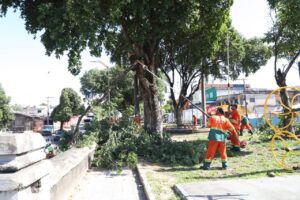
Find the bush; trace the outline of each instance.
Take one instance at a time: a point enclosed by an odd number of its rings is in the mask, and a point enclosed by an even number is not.
[[[76,145],[76,147],[80,148],[85,147],[89,147],[93,145],[97,140],[97,133],[93,132],[92,133],[90,132],[86,132],[85,134],[81,135],[80,139]]]
[[[136,138],[135,133],[131,131],[131,126],[129,126],[128,129],[120,129],[115,127],[111,129],[108,129],[109,136],[106,142],[101,142],[102,144],[100,145],[95,153],[95,158],[93,164],[98,167],[110,169],[115,169],[119,171],[121,170],[123,166],[128,166],[131,168],[135,168],[137,164],[137,157],[135,143]],[[98,138],[102,138],[100,133]],[[102,131],[106,133],[106,130]]]
[[[181,141],[183,142],[172,141],[169,135],[166,134],[165,133],[163,139],[156,135],[151,135],[146,133],[142,133],[139,137],[137,141],[138,155],[144,157],[153,161],[159,162],[167,164],[178,165],[192,165],[197,164],[203,160],[203,153],[202,148],[203,150],[207,142],[199,141]]]
[[[275,133],[274,130],[270,128],[268,124],[267,124],[265,120],[262,120],[262,122],[259,126],[256,131],[256,133],[259,137],[259,139],[263,141],[267,141],[271,140],[271,139]]]
[[[68,150],[70,147],[70,145],[73,135],[72,131],[67,131],[63,130],[63,134],[61,138],[58,143],[59,150],[64,151]]]
[[[206,142],[204,141],[186,141],[180,142],[172,141],[168,134],[164,134],[162,139],[158,134],[150,134],[140,127],[137,126],[126,119],[127,120],[122,120],[118,123],[107,129],[99,129],[98,140],[99,146],[95,154],[95,157],[93,162],[95,166],[103,168],[121,170],[122,166],[127,166],[131,168],[135,168],[137,164],[139,156],[152,161],[175,165],[179,164],[182,165],[192,165],[200,163],[203,158],[203,151],[200,150],[205,148]],[[105,124],[106,122],[102,120],[99,124]]]

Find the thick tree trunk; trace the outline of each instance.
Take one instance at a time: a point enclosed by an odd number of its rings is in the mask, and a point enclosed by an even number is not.
[[[158,92],[157,88],[156,83],[155,81],[150,79],[150,83],[149,84],[149,80],[144,77],[144,69],[143,71],[141,67],[137,72],[139,80],[141,90],[144,104],[144,125],[146,129],[153,133],[157,133],[161,135],[162,137],[162,121],[160,105],[158,99]]]
[[[89,105],[80,116],[78,119],[78,120],[76,124],[75,131],[74,129],[72,141],[71,143],[73,144],[77,143],[80,137],[79,126],[84,116],[90,111],[91,107],[90,105]]]
[[[64,122],[62,120],[60,123],[60,130],[64,130],[63,129]]]
[[[290,104],[287,93],[286,89],[282,89],[281,91],[280,89],[280,95],[281,101],[283,105],[282,106],[284,113],[288,113],[290,112],[289,109],[287,109],[290,105],[288,104]],[[276,73],[276,80],[277,84],[279,87],[283,87],[287,86],[286,83],[286,74],[281,72],[279,69]],[[286,129],[290,131],[292,128],[291,126],[287,127],[285,127],[289,124],[290,124],[291,118],[292,117],[288,114],[286,114],[285,116],[284,114],[283,125]]]
[[[158,93],[156,81],[156,77],[154,76],[156,67],[155,64],[155,42],[153,43],[150,42],[143,45],[137,44],[133,44],[133,52],[129,54],[129,59],[134,67],[139,81],[139,85],[141,90],[144,104],[144,127],[152,133],[156,133],[162,135],[162,119],[160,106],[158,98]]]
[[[177,127],[181,127],[183,124],[182,118],[183,112],[183,108],[179,106],[178,105],[175,109],[175,114]]]
[[[174,112],[176,120],[176,124],[178,128],[182,126],[183,124],[183,117],[184,103],[185,100],[184,99],[182,96],[183,94],[184,96],[186,95],[187,87],[182,87],[181,90],[181,92],[178,98],[178,101],[176,100],[175,95],[173,90],[171,90],[171,97],[173,104]]]
[[[151,88],[148,88],[148,90],[143,90],[144,111],[144,125],[146,129],[153,133],[157,133],[161,135],[162,131],[162,120],[159,103],[157,96],[154,91],[151,90]]]
[[[162,121],[160,105],[158,99],[158,94],[157,87],[155,81],[151,83],[144,77],[144,73],[141,69],[137,71],[139,79],[142,94],[144,105],[144,127],[151,132],[160,134],[162,137]]]

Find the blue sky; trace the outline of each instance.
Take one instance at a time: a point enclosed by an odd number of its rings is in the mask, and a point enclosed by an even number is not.
[[[38,36],[34,41],[33,35],[29,35],[25,30],[24,21],[19,17],[18,13],[14,13],[10,11],[5,18],[0,18],[0,82],[6,93],[11,99],[11,104],[32,105],[38,105],[46,101],[47,96],[52,97],[49,102],[53,105],[57,104],[61,89],[67,87],[71,87],[79,92],[80,86],[79,79],[80,75],[75,77],[70,74],[67,69],[67,58],[63,57],[57,60],[54,56],[49,57],[45,55],[45,50]],[[268,8],[267,3],[263,0],[235,0],[231,13],[233,26],[241,33],[248,38],[256,36],[262,36],[268,29]],[[266,66],[261,68],[255,75],[248,77],[246,82],[256,88],[260,87],[267,88],[276,88],[276,84],[273,76],[269,74],[274,74],[273,70],[272,59]],[[90,57],[86,51],[83,56],[83,72],[95,67],[100,67],[99,64],[89,62],[97,59]],[[293,68],[288,77],[287,85],[299,85],[299,72]],[[105,56],[100,59],[109,64],[109,59]]]

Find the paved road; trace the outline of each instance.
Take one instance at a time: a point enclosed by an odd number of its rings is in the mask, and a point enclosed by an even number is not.
[[[194,183],[182,184],[176,185],[177,190],[181,193],[185,200],[220,200],[218,199],[227,200],[300,200],[300,176],[298,175],[291,176],[270,178],[244,179],[221,180],[215,181],[198,182]]]
[[[100,171],[90,170],[75,189],[69,200],[113,200],[146,200],[144,195],[142,186],[138,179],[136,174],[130,170],[126,169],[118,176],[115,172],[107,171]]]

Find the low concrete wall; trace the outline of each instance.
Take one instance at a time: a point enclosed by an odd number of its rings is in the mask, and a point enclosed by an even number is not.
[[[51,159],[52,164],[53,166],[53,170],[50,174],[51,185],[50,186],[50,200],[64,200],[68,199],[72,192],[74,188],[86,173],[90,166],[90,162],[92,159],[96,147],[95,145],[90,148],[84,147],[86,148],[74,148],[62,153]]]
[[[96,145],[90,148],[74,148],[62,153],[51,159],[45,160],[46,156],[43,150],[46,144],[45,140],[40,134],[34,133],[15,134],[3,133],[0,136],[0,200],[21,200],[25,199],[36,200],[68,200],[71,193],[80,180],[86,173],[90,165],[96,146]]]

